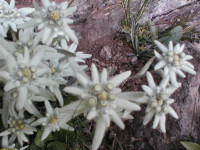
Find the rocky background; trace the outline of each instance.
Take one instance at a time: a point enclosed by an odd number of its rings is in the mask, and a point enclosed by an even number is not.
[[[163,134],[158,130],[151,129],[151,124],[143,127],[142,122],[145,111],[138,112],[133,114],[136,119],[129,121],[125,121],[126,125],[125,131],[120,130],[114,125],[107,133],[107,135],[100,149],[104,149],[108,150],[109,145],[114,150],[180,150],[184,149],[179,142],[185,140],[200,143],[200,111],[199,94],[200,72],[200,45],[197,43],[191,43],[184,41],[187,48],[186,52],[194,57],[192,61],[197,72],[196,76],[187,75],[187,79],[181,80],[183,86],[177,90],[173,97],[176,101],[173,106],[180,117],[178,120],[168,117],[167,122],[167,133]],[[98,65],[99,68],[106,67],[112,67],[116,69],[116,73],[125,70],[131,70],[134,76],[144,64],[146,60],[139,60],[134,64],[130,63],[134,55],[131,44],[126,42],[125,36],[122,32],[121,21],[124,17],[125,11],[122,5],[122,0],[75,0],[71,3],[79,8],[74,17],[75,21],[73,28],[76,32],[80,41],[78,51],[82,51],[93,55],[93,57],[87,61],[88,66],[92,62]],[[141,19],[140,22],[142,24],[149,20],[153,21],[159,29],[160,33],[176,25],[181,25],[185,28],[189,27],[194,28],[194,35],[200,35],[200,1],[196,0],[152,0]],[[130,80],[126,81],[123,89],[130,90],[140,90],[140,84],[146,84],[146,80],[143,76],[142,78],[138,78],[134,81]],[[17,7],[32,6],[32,0],[16,0]],[[131,13],[134,14],[138,11],[139,0],[131,0]],[[60,0],[56,0],[57,2],[61,2]]]

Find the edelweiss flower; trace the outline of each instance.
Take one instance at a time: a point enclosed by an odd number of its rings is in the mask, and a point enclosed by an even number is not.
[[[7,92],[13,89],[16,89],[18,94],[17,102],[15,107],[19,110],[23,108],[28,97],[28,93],[32,91],[39,91],[39,89],[37,89],[43,85],[49,86],[47,85],[55,85],[56,83],[48,78],[44,77],[44,73],[48,72],[49,70],[41,64],[41,60],[44,53],[44,51],[40,51],[35,54],[34,55],[34,56],[30,58],[30,54],[28,49],[26,47],[24,52],[24,56],[20,53],[18,54],[17,59],[17,60],[2,47],[0,45],[0,51],[6,60],[6,64],[3,71],[2,69],[0,72],[0,78],[6,83],[4,87],[5,92]]]
[[[48,0],[42,0],[43,8],[40,8],[36,2],[34,1],[33,3],[36,10],[34,14],[33,15],[34,18],[30,21],[22,25],[17,26],[22,29],[22,28],[26,28],[32,26],[37,26],[39,31],[40,30],[41,30],[38,36],[42,41],[42,43],[46,43],[48,45],[51,43],[54,37],[54,35],[58,33],[58,32],[64,34],[64,35],[69,37],[73,42],[78,43],[78,40],[74,32],[68,25],[73,23],[73,20],[72,20],[67,17],[71,15],[76,11],[76,7],[71,7],[67,8],[68,6],[68,2],[64,2],[60,4],[56,4],[55,2],[51,2]]]
[[[142,92],[121,92],[121,89],[117,87],[123,82],[130,76],[131,72],[129,71],[124,72],[111,78],[108,77],[108,71],[104,68],[100,75],[96,67],[93,63],[91,69],[91,74],[92,78],[88,77],[84,72],[79,69],[76,63],[72,60],[69,61],[75,71],[76,76],[78,80],[82,87],[67,87],[63,90],[66,92],[78,96],[80,100],[70,104],[62,108],[62,111],[68,113],[74,109],[74,117],[87,111],[87,119],[89,120],[94,119],[96,122],[96,128],[92,146],[92,150],[97,150],[100,145],[107,127],[109,127],[112,120],[115,123],[122,129],[124,129],[124,124],[121,118],[123,118],[122,114],[125,110],[134,111],[140,111],[140,106],[134,102],[140,103],[144,101],[142,98],[146,95]]]
[[[74,73],[70,65],[66,59],[67,56],[60,59],[57,59],[55,58],[47,60],[45,63],[46,64],[49,69],[50,67],[50,72],[46,75],[47,77],[48,78],[54,81],[56,81],[57,84],[52,86],[49,86],[50,91],[55,95],[59,102],[62,107],[63,105],[63,97],[61,92],[59,86],[62,85],[66,84],[68,81],[68,77],[73,76],[74,76]],[[84,69],[87,67],[83,65],[82,64],[81,68]]]
[[[27,16],[31,14],[34,10],[33,8],[21,8],[19,9],[15,8],[15,0],[11,0],[10,2],[10,6],[6,1],[2,0],[0,2],[0,34],[4,37],[6,37],[9,29],[9,27],[15,32],[17,32],[17,28],[16,26],[25,22],[26,21],[27,21],[31,18],[27,17]]]
[[[69,64],[66,60],[61,62],[60,63],[58,59],[48,59],[50,60],[46,62],[46,64],[50,69],[50,76],[49,76],[52,80],[56,81],[59,85],[61,84],[65,84],[67,83],[67,79],[66,81],[65,77],[74,76],[73,70],[71,68]]]
[[[29,141],[27,137],[26,138],[26,134],[29,135],[30,135],[37,131],[35,127],[32,127],[30,124],[34,121],[33,117],[32,119],[29,119],[25,120],[24,117],[23,112],[19,112],[19,115],[17,116],[15,116],[9,119],[8,122],[9,126],[8,129],[0,133],[0,136],[3,136],[3,138],[5,138],[4,136],[6,136],[11,135],[10,139],[9,140],[10,143],[14,143],[14,142],[16,139],[16,137],[21,146],[23,146],[24,141],[25,142],[28,143]]]
[[[169,42],[169,46],[168,48],[164,45],[158,41],[155,41],[155,43],[158,47],[162,53],[163,54],[159,54],[157,51],[153,51],[155,52],[155,56],[157,57],[159,61],[157,65],[155,66],[155,70],[157,70],[163,68],[164,68],[164,72],[165,76],[169,75],[171,83],[175,86],[177,86],[177,83],[176,74],[183,78],[185,77],[185,74],[181,71],[184,71],[194,75],[196,72],[194,71],[194,67],[190,62],[189,64],[188,60],[191,60],[193,57],[184,53],[183,54],[184,46],[185,45],[180,46],[180,44],[177,44],[174,48],[172,41]]]
[[[36,121],[37,122],[32,123],[33,126],[42,125],[45,127],[44,130],[42,137],[42,140],[46,139],[47,136],[52,132],[59,131],[60,129],[61,128],[67,130],[74,131],[74,129],[70,126],[67,124],[65,123],[71,119],[71,115],[68,116],[70,116],[68,120],[68,117],[67,119],[68,115],[64,114],[61,113],[59,108],[55,108],[54,110],[48,101],[45,101],[45,105],[47,112],[46,117],[41,118]]]
[[[66,77],[73,76],[74,76],[73,70],[71,68],[68,62],[67,61],[59,62],[59,60],[57,59],[51,59],[49,60],[45,63],[50,70],[46,76],[50,79],[56,82],[56,84],[54,85],[49,86],[50,91],[55,95],[59,102],[62,107],[63,105],[63,97],[61,92],[60,91],[59,85],[62,85],[67,83],[67,81]]]
[[[172,93],[177,89],[177,87],[169,86],[168,88],[169,80],[169,76],[165,77],[157,87],[152,76],[148,71],[147,73],[147,78],[148,84],[149,86],[144,85],[142,86],[143,90],[147,93],[148,97],[147,107],[146,110],[146,114],[143,123],[145,126],[155,115],[153,123],[153,129],[157,128],[158,124],[160,124],[160,128],[165,134],[166,130],[165,124],[166,120],[166,115],[169,114],[176,119],[178,119],[178,115],[170,105],[173,103],[174,103],[174,99],[169,98]],[[180,83],[179,86],[180,88]]]
[[[26,146],[21,148],[17,148],[16,149],[15,144],[9,144],[8,138],[7,134],[6,136],[3,136],[2,141],[2,147],[0,147],[1,150],[24,150],[28,148],[28,146]]]

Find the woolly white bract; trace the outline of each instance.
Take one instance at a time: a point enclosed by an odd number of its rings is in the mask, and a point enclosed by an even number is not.
[[[9,142],[11,143],[15,143],[16,138],[22,147],[24,142],[28,143],[29,141],[29,140],[26,135],[30,135],[37,131],[35,127],[33,127],[30,125],[34,120],[34,118],[26,119],[25,120],[24,115],[22,111],[16,116],[10,117],[10,119],[8,121],[9,126],[8,129],[0,133],[0,136],[3,136],[4,143],[7,137],[4,137],[10,135],[12,136],[9,138]]]
[[[61,93],[59,89],[59,85],[64,85],[69,82],[68,81],[67,78],[75,75],[71,67],[66,59],[68,58],[63,56],[65,58],[55,59],[57,58],[52,58],[48,59],[45,63],[50,70],[50,72],[45,76],[52,80],[56,82],[56,85],[50,85],[49,88],[51,92],[55,95],[59,102],[62,107],[63,105],[63,98]],[[75,57],[76,61],[81,61],[83,62],[85,60]],[[86,66],[82,66],[82,68],[86,69]]]
[[[59,131],[60,129],[60,128],[72,131],[74,131],[74,129],[67,124],[66,123],[67,121],[71,119],[71,115],[69,115],[68,119],[66,115],[67,114],[63,114],[61,113],[59,108],[55,108],[54,110],[48,101],[45,101],[45,107],[47,111],[46,117],[43,117],[39,119],[31,125],[34,125],[32,126],[43,125],[45,127],[44,130],[42,137],[42,141],[43,140],[52,132]]]
[[[82,70],[78,68],[77,64],[71,60],[72,67],[75,71],[76,76],[78,80],[82,87],[67,87],[63,90],[66,92],[78,96],[80,100],[72,103],[62,108],[62,110],[68,112],[72,109],[76,110],[75,111],[73,117],[86,112],[87,119],[90,120],[94,119],[96,123],[96,128],[93,140],[92,149],[95,150],[99,147],[103,138],[103,137],[106,130],[110,125],[111,120],[116,124],[122,129],[124,129],[124,124],[122,120],[123,116],[123,112],[126,110],[133,111],[139,111],[140,109],[139,103],[143,102],[143,98],[146,95],[142,92],[122,92],[118,86],[123,82],[130,76],[131,72],[127,71],[115,76],[110,78],[108,75],[107,69],[104,68],[101,73],[99,73],[96,66],[92,63],[91,70],[91,78],[86,75]]]
[[[178,116],[174,110],[170,105],[173,103],[174,103],[174,99],[169,98],[172,93],[177,89],[177,87],[171,86],[169,86],[169,76],[166,76],[157,87],[152,76],[149,72],[147,72],[147,76],[148,86],[144,85],[142,86],[143,90],[147,93],[148,97],[147,107],[146,110],[146,114],[144,118],[143,124],[145,125],[149,123],[149,122],[153,117],[154,115],[153,127],[154,129],[157,128],[158,124],[160,125],[160,128],[165,134],[166,130],[165,124],[166,120],[166,116],[168,113],[173,117],[177,119],[178,119]],[[181,85],[179,84],[178,86],[180,87]]]
[[[4,48],[0,46],[1,48],[0,53],[6,58],[5,62],[6,61],[5,65],[1,71],[0,70],[0,75],[1,79],[5,82],[4,91],[7,92],[11,91],[16,89],[17,95],[17,99],[16,106],[17,110],[19,110],[23,108],[28,97],[28,93],[30,92],[34,92],[39,93],[39,87],[42,85],[53,85],[57,84],[52,80],[47,78],[45,78],[43,74],[49,71],[48,68],[42,66],[41,64],[42,56],[44,53],[44,51],[40,51],[36,53],[31,57],[28,48],[24,48],[24,56],[20,53],[18,54],[16,60],[14,56],[7,52]]]
[[[35,8],[35,12],[33,14],[33,19],[26,23],[18,26],[20,29],[25,28],[33,26],[37,26],[40,31],[37,36],[41,39],[42,43],[44,43],[48,45],[51,44],[52,41],[56,34],[59,33],[63,34],[63,35],[68,37],[74,42],[77,44],[78,42],[78,40],[74,32],[68,25],[73,23],[73,20],[72,20],[67,17],[71,15],[76,11],[76,7],[69,7],[68,9],[68,2],[64,2],[60,4],[56,4],[55,2],[51,2],[48,0],[42,0],[43,7],[41,9],[39,6],[35,1],[33,3]]]
[[[0,35],[4,36],[2,37],[7,37],[7,33],[10,27],[14,32],[17,32],[17,25],[22,24],[31,19],[27,16],[29,15],[35,10],[32,8],[21,8],[19,9],[15,8],[15,0],[11,0],[9,5],[6,1],[2,0],[0,2]]]
[[[158,58],[159,62],[156,64],[155,69],[156,70],[163,68],[164,70],[164,74],[165,76],[169,75],[171,83],[175,86],[177,86],[178,83],[177,82],[176,74],[183,78],[185,77],[185,74],[182,72],[184,71],[194,75],[196,72],[194,71],[194,67],[190,62],[189,64],[188,60],[191,60],[193,57],[184,53],[183,51],[184,49],[184,45],[177,44],[174,48],[173,45],[172,41],[169,42],[169,46],[168,48],[164,45],[158,41],[155,41],[155,43],[158,47],[162,54],[160,54],[156,51],[153,52],[155,52],[155,56]]]

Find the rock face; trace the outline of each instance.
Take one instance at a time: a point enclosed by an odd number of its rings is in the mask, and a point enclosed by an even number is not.
[[[186,79],[181,79],[182,86],[172,97],[177,100],[173,106],[179,115],[179,120],[175,120],[169,116],[167,119],[167,133],[164,135],[157,130],[151,129],[151,124],[146,126],[142,126],[142,120],[144,116],[144,110],[140,112],[133,114],[135,118],[133,121],[125,121],[127,127],[125,131],[121,131],[116,128],[113,129],[118,139],[113,141],[114,145],[114,149],[119,150],[123,149],[126,150],[179,150],[183,149],[179,142],[183,140],[199,142],[200,144],[200,128],[199,124],[200,118],[199,90],[200,78],[200,49],[187,42],[187,53],[194,56],[193,63],[197,72],[197,76],[192,76],[188,75]],[[90,64],[92,62],[97,64],[99,68],[106,67],[113,67],[118,72],[125,70],[131,70],[134,74],[142,67],[144,63],[142,60],[138,60],[136,65],[132,65],[131,62],[133,55],[130,44],[125,41],[125,37],[119,33],[121,30],[121,20],[124,15],[124,10],[121,4],[122,0],[74,0],[72,4],[77,6],[78,10],[74,16],[75,22],[74,29],[77,33],[80,41],[78,51],[82,51],[93,54],[93,57],[86,63]],[[148,20],[154,21],[161,32],[175,25],[179,24],[185,26],[189,25],[194,27],[196,31],[200,31],[198,23],[200,19],[200,2],[197,0],[155,0],[151,2],[141,20],[141,24]],[[123,88],[127,90],[140,90],[140,84],[146,84],[144,77],[135,81],[127,81]],[[31,6],[31,0],[16,0],[17,7],[27,6]],[[138,9],[139,2],[136,0],[132,0],[131,6],[133,15]],[[103,145],[109,145],[106,138],[101,149],[110,149]],[[60,0],[56,0],[57,2],[61,2]]]
[[[199,32],[200,30],[199,26],[200,12],[200,2],[197,0],[153,0],[147,8],[140,21],[141,24],[144,24],[145,22],[150,20],[154,22],[158,28],[160,32],[162,32],[171,27],[176,25],[180,25],[186,27],[191,27],[195,29],[195,30]],[[131,12],[134,14],[136,13],[138,9],[137,10],[138,5],[136,5],[138,1],[132,0],[132,8]]]
[[[196,29],[196,31],[200,31],[200,28],[198,27],[200,7],[200,2],[198,1],[195,1],[188,3],[184,5],[180,5],[180,6],[167,12],[165,12],[161,14],[154,14],[156,15],[152,17],[152,19],[155,23],[159,27],[160,31],[163,31],[171,27],[171,26],[180,25],[187,25]]]

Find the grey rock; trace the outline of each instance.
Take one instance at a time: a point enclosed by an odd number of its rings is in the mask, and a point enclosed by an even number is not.
[[[137,65],[138,60],[137,56],[134,56],[132,60],[131,59],[131,64],[135,65],[136,63]]]
[[[104,46],[100,51],[100,56],[104,59],[108,60],[112,58],[111,48],[108,46]]]

